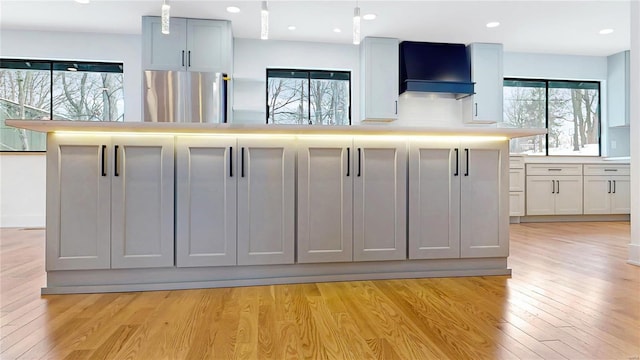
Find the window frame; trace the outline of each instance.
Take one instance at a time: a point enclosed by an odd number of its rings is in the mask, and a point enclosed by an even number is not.
[[[21,70],[40,70],[49,72],[49,105],[48,112],[50,121],[65,121],[63,120],[54,120],[54,115],[53,111],[54,103],[54,72],[68,68],[69,64],[79,69],[78,72],[105,73],[117,73],[122,74],[124,81],[124,62],[94,61],[37,59],[19,58],[0,58],[0,70],[8,69]],[[0,153],[12,154],[29,153],[43,153],[47,150],[10,150],[0,149]],[[12,66],[6,66],[10,64],[22,64],[29,64],[48,65],[48,69],[40,69],[27,66],[22,68],[20,65]],[[90,71],[91,67],[97,68],[96,71]],[[118,71],[110,71],[110,69],[118,69]]]
[[[296,72],[307,73],[307,103],[308,121],[311,121],[311,79],[312,81],[311,73],[333,73],[348,74],[348,93],[349,97],[348,110],[348,116],[349,122],[348,127],[352,125],[352,83],[351,70],[337,70],[315,69],[304,69],[282,68],[266,68],[265,75],[266,80],[265,93],[265,116],[266,124],[276,124],[269,121],[269,72],[273,71]],[[320,126],[346,126],[348,125],[317,125]]]
[[[598,80],[578,80],[556,79],[532,78],[508,77],[503,77],[503,89],[505,80],[506,81],[537,82],[545,83],[545,130],[547,130],[545,137],[545,155],[529,155],[532,156],[559,157],[583,157],[581,158],[590,157],[602,157],[602,95],[601,91],[602,87],[602,82]],[[555,82],[575,83],[589,83],[597,85],[598,95],[598,104],[597,108],[598,122],[597,134],[598,134],[598,155],[557,155],[549,154],[549,83]],[[502,97],[504,98],[504,91]]]

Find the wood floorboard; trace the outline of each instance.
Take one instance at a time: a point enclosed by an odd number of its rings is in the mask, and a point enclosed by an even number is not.
[[[44,260],[44,229],[0,229],[0,359],[358,359],[637,359],[640,355],[640,268],[626,263],[630,226],[628,222],[594,222],[590,223],[539,223],[510,225],[511,253],[508,261],[513,276],[445,278],[348,282],[129,293],[63,295],[40,295],[40,288],[45,285]]]

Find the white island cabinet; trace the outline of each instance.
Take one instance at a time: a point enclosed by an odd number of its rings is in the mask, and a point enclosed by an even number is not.
[[[508,167],[508,152],[504,141],[476,141],[470,142],[429,140],[414,140],[410,143],[409,164],[409,256],[413,259],[500,257],[508,256],[508,175],[505,171]]]
[[[135,137],[71,135],[50,134],[48,138],[48,154],[47,177],[48,181],[47,202],[47,270],[58,270],[161,267],[173,266],[173,230],[174,200],[173,165],[174,153],[172,136],[149,136]]]
[[[236,161],[236,139],[224,137],[178,136],[176,143],[176,263],[178,267],[221,266],[236,265],[236,255],[236,192],[238,175]]]
[[[295,212],[295,143],[289,138],[241,138],[238,141],[239,160],[237,205],[238,223],[237,256],[239,265],[294,264]]]
[[[112,123],[67,121],[6,120],[6,125],[48,133],[47,170],[47,286],[41,290],[45,294],[163,290],[315,282],[428,277],[508,275],[508,137],[539,135],[541,130],[474,128],[436,129],[369,126],[311,126],[156,123]]]

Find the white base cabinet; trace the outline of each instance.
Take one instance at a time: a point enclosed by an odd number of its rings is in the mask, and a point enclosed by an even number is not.
[[[174,155],[173,136],[117,137],[48,134],[47,180],[47,270],[62,270],[161,267],[172,267],[174,260],[174,220]]]
[[[237,265],[294,264],[295,214],[295,142],[289,138],[270,138],[266,139],[254,138],[238,138],[237,145],[240,152],[239,158],[237,203],[238,222],[237,245]]]
[[[409,162],[409,255],[411,259],[444,258],[500,257],[508,255],[508,214],[509,208],[508,185],[508,151],[506,142],[486,142],[460,143],[456,142],[412,141],[410,145]]]
[[[584,176],[584,214],[630,214],[630,176]]]
[[[236,238],[237,216],[236,212],[237,172],[235,168],[236,160],[236,139],[228,137],[210,138],[212,137],[178,136],[176,143],[176,263],[177,267],[222,266],[236,265]]]

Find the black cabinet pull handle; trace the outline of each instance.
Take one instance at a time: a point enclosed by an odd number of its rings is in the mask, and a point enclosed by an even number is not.
[[[555,180],[552,180],[552,194],[555,194]]]
[[[241,149],[241,177],[243,177],[245,176],[244,169],[244,154],[245,150],[243,146]]]
[[[478,114],[478,103],[476,103],[478,102],[474,103],[475,107],[475,112],[474,116],[476,116],[477,118]]]
[[[350,149],[351,148],[347,147],[347,169],[346,176],[349,177],[350,175]]]
[[[361,175],[361,161],[362,163],[361,156],[361,148],[359,148],[357,149],[358,153],[358,171],[357,176],[360,177]]]
[[[556,194],[559,194],[560,192],[560,184],[559,180],[555,180],[557,181],[557,187]]]
[[[611,186],[611,182],[609,179],[608,184],[608,192],[610,195],[612,187]]]
[[[191,67],[191,52],[189,49],[188,54],[188,67]]]
[[[185,52],[186,51],[182,50],[182,54],[181,56],[182,62],[182,66],[185,66]]]
[[[469,149],[465,148],[466,164],[466,171],[464,175],[465,176],[469,176]]]
[[[395,104],[395,113],[397,116],[398,112],[398,102],[396,99]]]
[[[455,171],[454,176],[459,176],[459,149],[457,148],[454,149],[455,153]]]
[[[101,176],[103,176],[103,177],[107,175],[105,166],[106,164],[106,158],[105,160],[106,154],[106,145],[102,145],[101,148]]]
[[[233,177],[233,147],[230,147],[229,150],[229,169],[230,177]]]
[[[115,144],[114,149],[114,176],[119,176],[118,167],[118,150],[119,146]]]
[[[612,194],[613,192],[615,195],[616,191],[616,180],[613,180],[613,190]]]

